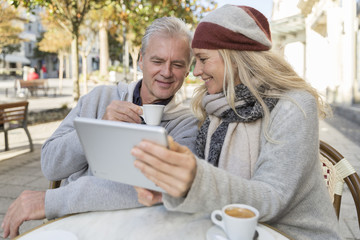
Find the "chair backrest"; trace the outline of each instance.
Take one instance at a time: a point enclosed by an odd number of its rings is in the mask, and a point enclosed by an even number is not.
[[[13,128],[22,127],[27,124],[27,118],[28,102],[26,101],[22,101],[20,102],[8,103],[4,104],[0,104],[0,124],[2,124],[6,130],[7,127]],[[10,124],[12,125],[7,125]]]
[[[320,141],[320,160],[323,165],[323,171],[326,184],[327,184],[330,195],[333,200],[334,207],[338,218],[340,214],[341,200],[342,193],[344,182],[345,182],[349,189],[351,193],[356,207],[359,227],[360,227],[360,179],[358,175],[347,159],[342,156],[338,151],[328,144],[323,141]]]

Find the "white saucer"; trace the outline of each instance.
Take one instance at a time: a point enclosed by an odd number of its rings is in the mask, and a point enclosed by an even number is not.
[[[46,230],[42,231],[38,231],[30,232],[20,239],[22,240],[78,240],[78,238],[72,233],[68,231],[60,230]]]
[[[213,225],[213,226],[209,228],[206,235],[206,239],[209,240],[228,240],[228,239],[225,233],[219,226],[215,225]],[[258,231],[259,235],[258,240],[275,240],[275,238],[265,229],[260,226],[257,226],[256,230]]]

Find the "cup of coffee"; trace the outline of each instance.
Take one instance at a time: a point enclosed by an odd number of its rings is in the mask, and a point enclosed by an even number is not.
[[[257,226],[259,215],[258,210],[251,206],[243,204],[231,204],[223,207],[222,210],[217,210],[213,211],[211,215],[211,219],[214,223],[222,228],[227,235],[230,240],[236,240],[240,239],[245,240],[252,240]]]
[[[143,117],[146,124],[151,125],[159,125],[161,121],[163,113],[165,107],[164,105],[150,104],[145,104],[142,106],[143,112],[142,118]]]

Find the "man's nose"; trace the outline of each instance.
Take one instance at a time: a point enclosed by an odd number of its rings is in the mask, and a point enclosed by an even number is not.
[[[171,64],[164,64],[162,67],[161,71],[161,75],[165,78],[170,78],[172,75],[172,71]]]

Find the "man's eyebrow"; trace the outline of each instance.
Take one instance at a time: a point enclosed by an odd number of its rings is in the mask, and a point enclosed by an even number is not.
[[[164,61],[165,60],[160,57],[156,56],[153,56],[149,58],[152,60],[160,60]]]
[[[173,64],[174,64],[174,63],[186,65],[186,61],[184,60],[174,60],[170,62]],[[157,56],[154,56],[150,57],[150,60],[153,60],[164,61],[166,60],[162,58]]]
[[[182,60],[176,60],[172,61],[173,65],[175,62],[175,64],[179,64],[186,65],[186,61]]]

